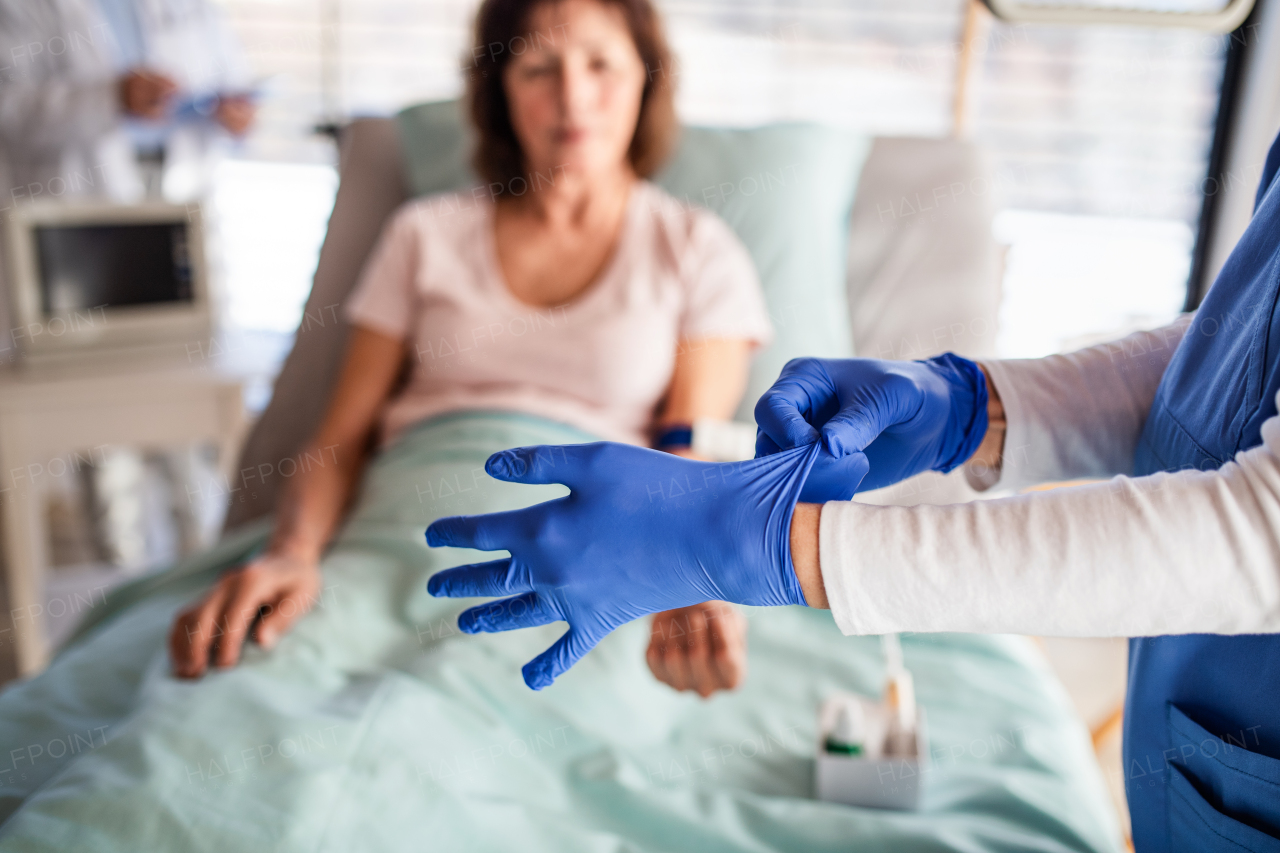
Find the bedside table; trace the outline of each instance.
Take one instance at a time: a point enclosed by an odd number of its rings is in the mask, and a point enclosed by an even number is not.
[[[41,618],[46,573],[50,568],[50,544],[43,511],[49,480],[74,473],[106,445],[177,447],[209,442],[219,449],[218,464],[229,475],[246,428],[243,376],[203,361],[194,364],[144,362],[105,357],[92,363],[0,368],[0,552],[8,603],[0,619],[0,655],[13,658],[19,676],[34,674],[47,663],[49,655]]]

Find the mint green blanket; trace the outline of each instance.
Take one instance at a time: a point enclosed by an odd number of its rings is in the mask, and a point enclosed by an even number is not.
[[[832,690],[878,693],[883,674],[876,638],[844,638],[824,612],[795,608],[750,611],[750,671],[744,688],[703,701],[655,682],[644,664],[647,625],[635,622],[614,634],[550,689],[533,694],[521,682],[519,666],[550,643],[564,626],[487,636],[462,636],[453,621],[466,602],[431,599],[423,588],[430,573],[478,555],[426,549],[422,530],[436,516],[514,508],[564,493],[562,488],[497,484],[481,468],[490,452],[514,445],[585,440],[568,428],[521,416],[478,414],[436,420],[417,429],[380,457],[366,476],[357,508],[324,563],[325,589],[316,608],[269,655],[253,646],[242,665],[190,683],[170,678],[163,643],[174,611],[263,542],[263,527],[229,538],[212,551],[116,594],[46,672],[0,696],[0,851],[394,851],[398,850],[539,851],[1116,850],[1118,836],[1086,734],[1038,653],[1024,640],[1004,637],[910,636],[903,643],[931,727],[933,761],[924,778],[924,806],[919,813],[876,812],[812,799],[816,708]]]

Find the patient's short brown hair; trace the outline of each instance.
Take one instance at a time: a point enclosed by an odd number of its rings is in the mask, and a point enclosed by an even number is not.
[[[536,45],[538,37],[550,41],[553,34],[529,33],[527,25],[536,6],[555,0],[484,0],[476,15],[474,46],[465,62],[467,107],[478,138],[473,157],[473,168],[493,187],[495,196],[511,192],[515,180],[518,195],[529,179],[520,146],[511,122],[502,76],[511,58]],[[649,177],[661,166],[674,144],[678,129],[674,106],[674,69],[659,15],[649,0],[598,0],[621,10],[647,74],[637,122],[627,158],[638,176]]]

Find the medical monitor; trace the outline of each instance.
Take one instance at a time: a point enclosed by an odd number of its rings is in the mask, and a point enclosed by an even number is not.
[[[9,217],[6,244],[14,312],[12,337],[25,361],[114,351],[141,350],[208,339],[210,316],[204,257],[202,221],[199,207],[156,203],[125,205],[98,203],[39,203],[17,207]]]

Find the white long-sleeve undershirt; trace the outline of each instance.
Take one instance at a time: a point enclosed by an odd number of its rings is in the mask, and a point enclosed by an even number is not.
[[[1280,416],[1262,425],[1263,445],[1242,452],[1216,472],[1186,471],[1142,477],[1117,476],[1105,482],[958,505],[899,507],[834,502],[824,505],[820,526],[820,559],[827,595],[839,628],[848,635],[910,631],[1006,632],[1071,636],[1141,636],[1186,633],[1251,633],[1280,631]],[[1044,359],[985,363],[1005,407],[1008,424],[1000,487],[1131,472],[1137,442],[1163,372],[1190,319],[1186,318],[1173,326],[1067,355]]]

